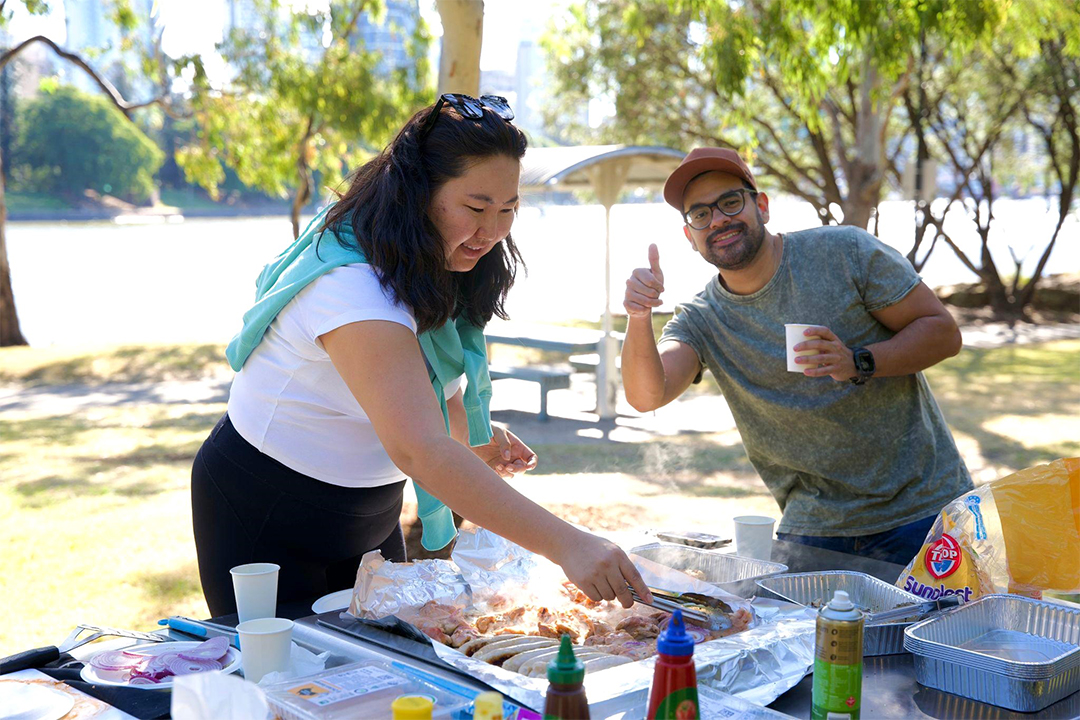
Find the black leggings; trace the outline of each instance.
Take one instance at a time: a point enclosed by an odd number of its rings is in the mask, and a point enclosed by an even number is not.
[[[278,604],[315,599],[328,593],[352,587],[362,554],[378,548],[387,560],[403,562],[406,554],[400,519],[404,481],[372,488],[347,488],[326,483],[297,472],[257,450],[237,433],[226,413],[199,450],[192,469],[192,515],[201,584],[212,617],[236,613],[230,568],[255,561],[279,564]]]

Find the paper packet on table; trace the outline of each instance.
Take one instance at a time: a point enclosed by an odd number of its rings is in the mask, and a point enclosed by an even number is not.
[[[983,485],[951,502],[939,514],[922,548],[895,583],[902,589],[930,600],[957,594],[965,602],[989,593],[1015,593],[1037,598],[1045,591],[1080,592],[1080,458],[1067,458],[1023,470]]]

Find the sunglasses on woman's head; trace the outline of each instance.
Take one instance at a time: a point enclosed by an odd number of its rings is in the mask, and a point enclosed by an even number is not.
[[[495,115],[508,122],[512,121],[515,116],[505,97],[494,95],[483,95],[478,99],[466,94],[454,93],[448,93],[440,96],[420,132],[420,142],[424,140],[439,118],[441,109],[444,104],[449,104],[461,117],[478,121],[482,119],[485,108],[492,111]]]

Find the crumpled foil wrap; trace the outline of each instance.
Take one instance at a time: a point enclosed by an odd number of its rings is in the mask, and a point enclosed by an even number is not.
[[[409,563],[392,563],[385,560],[379,551],[375,550],[364,554],[359,568],[348,612],[357,618],[376,619],[396,614],[403,608],[421,606],[432,600],[452,606],[467,607],[473,604],[472,589],[454,563],[444,560],[425,560]]]
[[[449,561],[430,560],[401,564],[386,563],[377,551],[364,555],[348,614],[369,619],[381,618],[404,607],[417,607],[431,600],[483,613],[485,601],[497,593],[523,599],[530,594],[541,601],[566,580],[560,569],[551,562],[485,530],[462,532]],[[777,600],[757,598],[752,603],[677,571],[638,557],[632,558],[647,584],[678,592],[697,592],[722,599],[735,609],[742,607],[751,611],[755,618],[749,630],[727,637],[698,644],[694,657],[700,684],[762,706],[770,703],[800,681],[813,666],[815,616],[812,610]],[[435,651],[446,663],[465,671],[527,707],[543,708],[547,679],[532,678],[468,657],[455,649],[433,641]],[[591,705],[647,689],[652,679],[655,657],[586,675],[585,685]]]

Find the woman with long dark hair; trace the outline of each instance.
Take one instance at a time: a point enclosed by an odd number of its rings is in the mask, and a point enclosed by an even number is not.
[[[201,582],[213,616],[236,612],[229,568],[254,561],[279,563],[279,603],[311,598],[352,585],[361,556],[377,547],[388,560],[405,561],[404,541],[399,520],[405,478],[415,481],[425,548],[443,548],[456,534],[449,506],[466,518],[556,562],[588,597],[632,603],[627,582],[646,598],[649,592],[626,555],[614,544],[569,525],[518,493],[501,479],[535,467],[536,455],[509,431],[491,426],[487,408],[491,392],[482,328],[494,316],[506,319],[504,302],[522,259],[509,233],[519,204],[518,183],[526,142],[504,98],[443,95],[436,104],[415,114],[381,154],[355,172],[345,196],[320,213],[290,248],[265,267],[257,282],[257,299],[226,352],[236,374],[226,413],[198,452],[192,471],[193,519]]]

